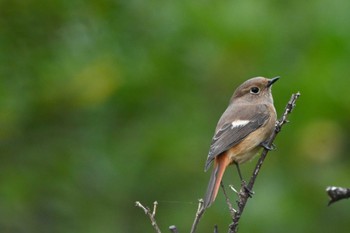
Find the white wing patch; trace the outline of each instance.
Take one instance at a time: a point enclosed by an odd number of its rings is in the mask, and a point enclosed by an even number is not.
[[[238,127],[244,126],[250,122],[249,120],[236,120],[232,122],[231,125],[231,129]]]

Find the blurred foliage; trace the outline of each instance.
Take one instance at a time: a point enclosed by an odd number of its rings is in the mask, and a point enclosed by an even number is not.
[[[273,90],[277,112],[281,113],[291,94],[299,90],[302,95],[288,125],[276,139],[277,150],[270,153],[255,186],[256,195],[248,204],[240,225],[241,232],[344,232],[350,228],[348,200],[328,208],[325,187],[329,185],[349,186],[350,93],[349,89],[350,33],[350,0],[273,1],[236,0],[232,1],[163,1],[63,0],[59,1],[29,0],[0,0],[0,138],[1,142],[0,215],[0,232],[153,232],[149,221],[142,211],[133,205],[137,200],[150,207],[155,199],[159,202],[157,217],[160,227],[166,232],[169,225],[175,224],[181,232],[189,231],[197,206],[197,199],[204,195],[209,176],[203,169],[214,128],[235,87],[245,80],[255,76],[282,77]],[[199,232],[212,232],[213,224],[218,224],[220,232],[225,232],[231,219],[221,194],[206,214],[199,225]],[[225,176],[225,183],[238,184],[237,175],[233,167]],[[245,177],[249,177],[256,160],[242,167]]]

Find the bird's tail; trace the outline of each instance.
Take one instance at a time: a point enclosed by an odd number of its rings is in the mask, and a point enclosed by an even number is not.
[[[209,207],[214,201],[217,195],[223,175],[226,168],[230,163],[228,156],[225,154],[223,154],[216,157],[214,163],[213,171],[212,171],[207,190],[204,200],[203,207],[205,209]]]

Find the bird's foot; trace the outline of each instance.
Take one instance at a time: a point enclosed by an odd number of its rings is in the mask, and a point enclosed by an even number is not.
[[[270,147],[267,142],[263,142],[262,144],[261,142],[261,146],[265,149],[271,151],[271,150],[275,150],[276,148],[277,147],[273,144],[272,143]]]
[[[248,186],[244,180],[242,180],[242,184],[240,185],[242,185],[241,192],[242,192],[248,196],[249,198],[253,198],[251,197],[255,194],[254,191],[251,190]]]

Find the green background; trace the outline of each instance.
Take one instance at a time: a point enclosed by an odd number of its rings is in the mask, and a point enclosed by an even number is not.
[[[156,199],[159,203],[156,219],[164,233],[169,226],[175,224],[181,232],[189,232],[197,207],[197,200],[204,195],[210,173],[204,173],[204,165],[217,120],[225,109],[234,89],[245,80],[255,76],[282,77],[273,88],[276,110],[281,115],[291,94],[300,91],[302,95],[295,110],[275,142],[278,149],[270,153],[257,180],[254,198],[249,201],[240,223],[240,232],[347,232],[350,227],[350,203],[346,200],[327,207],[328,199],[324,189],[329,185],[350,187],[350,123],[350,0],[270,1],[237,0],[213,1],[127,0],[123,1],[101,0],[90,1],[0,0],[0,188],[0,232],[57,232],[78,233],[153,232],[149,219],[133,204],[137,200],[150,207]],[[226,232],[230,217],[221,190],[216,201],[203,217],[198,232],[212,232],[215,224],[219,225],[219,232]],[[225,183],[237,186],[240,182],[233,166],[225,175]],[[240,167],[248,179],[257,159]]]

